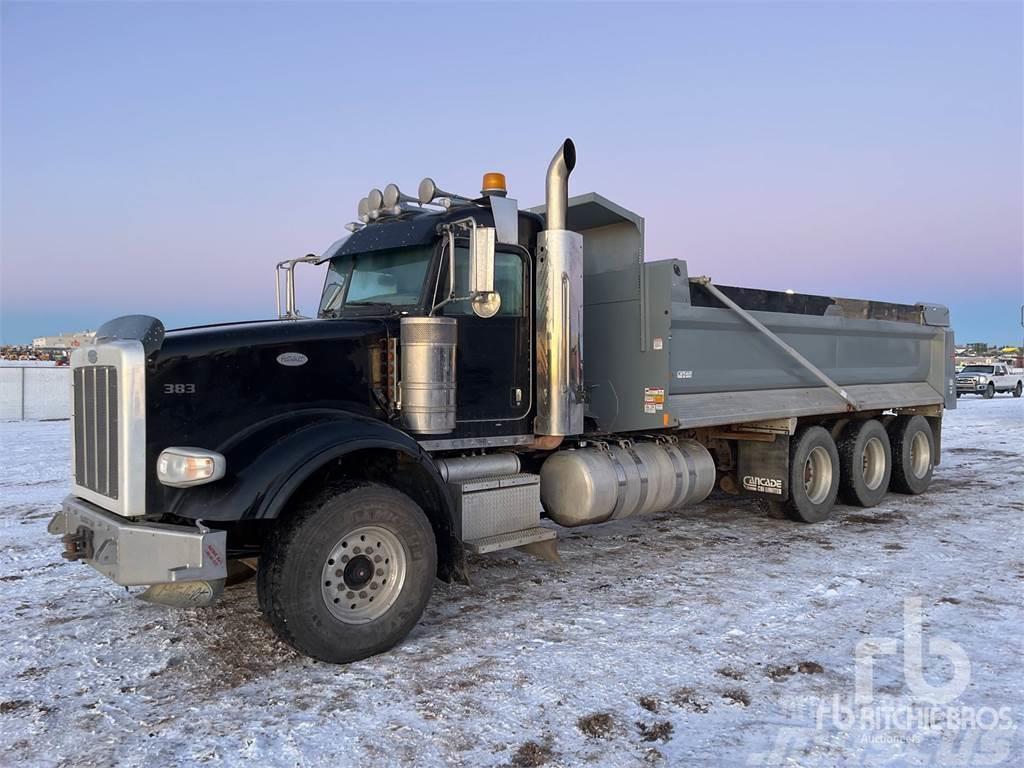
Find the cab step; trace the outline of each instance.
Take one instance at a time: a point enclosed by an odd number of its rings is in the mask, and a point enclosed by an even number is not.
[[[539,526],[529,528],[517,531],[503,533],[464,542],[465,549],[474,554],[482,554],[514,548],[521,548],[544,559],[553,559],[549,557],[545,557],[540,553],[550,551],[557,559],[556,538],[556,533],[553,529]],[[546,544],[548,546],[542,547],[532,545]]]

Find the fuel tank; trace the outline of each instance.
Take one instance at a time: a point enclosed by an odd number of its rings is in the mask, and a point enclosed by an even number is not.
[[[423,435],[451,433],[456,427],[456,366],[457,322],[455,318],[437,317],[402,317],[401,322],[401,367],[402,425],[409,430]]]
[[[716,476],[714,461],[705,447],[694,440],[680,440],[675,442],[627,442],[559,451],[545,461],[540,472],[540,495],[545,511],[559,525],[570,527],[603,522],[697,503],[705,499],[714,487]]]

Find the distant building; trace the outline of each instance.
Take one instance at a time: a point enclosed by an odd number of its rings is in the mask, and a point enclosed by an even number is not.
[[[87,330],[82,332],[64,333],[54,336],[46,336],[33,339],[32,344],[33,348],[39,350],[68,350],[92,344],[95,337],[95,332]]]
[[[988,343],[982,342],[967,343],[964,349],[964,354],[970,356],[978,356],[976,357],[986,356],[989,352],[990,347]]]
[[[999,358],[1012,367],[1017,368],[1024,368],[1024,349],[1013,346],[1006,346],[1001,349]]]

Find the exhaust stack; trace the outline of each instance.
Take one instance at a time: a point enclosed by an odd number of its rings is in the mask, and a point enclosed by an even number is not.
[[[566,230],[566,215],[568,204],[568,179],[576,163],[576,153],[574,144],[571,139],[566,139],[560,149],[556,152],[549,165],[546,177],[546,230]]]
[[[560,437],[583,433],[584,404],[583,399],[582,322],[583,294],[582,276],[583,240],[581,235],[566,229],[568,202],[568,179],[576,163],[575,147],[571,139],[566,139],[552,159],[546,176],[546,230],[538,234],[536,296],[537,318],[536,360],[537,378],[537,414],[533,431],[538,435]]]

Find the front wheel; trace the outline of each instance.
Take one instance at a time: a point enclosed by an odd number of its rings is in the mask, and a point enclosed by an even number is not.
[[[385,486],[366,483],[330,486],[293,510],[266,544],[259,571],[258,586],[260,604],[266,618],[280,638],[304,654],[326,662],[341,663],[355,661],[389,649],[406,636],[419,619],[429,599],[438,563],[433,530],[422,509],[406,495]]]
[[[1024,382],[1018,381],[1012,392],[1013,397],[1020,398],[1024,392]]]
[[[995,396],[996,392],[995,385],[990,382],[986,388],[983,394],[983,399],[991,399]]]

